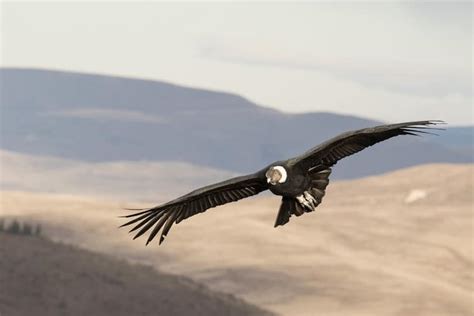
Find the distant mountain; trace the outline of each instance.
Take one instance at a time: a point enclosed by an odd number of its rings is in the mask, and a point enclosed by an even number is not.
[[[429,140],[435,144],[436,143],[456,151],[467,156],[471,156],[471,162],[474,155],[474,126],[464,126],[462,127],[450,127],[444,131],[438,134],[441,137],[435,137]]]
[[[379,124],[380,122],[356,117],[324,113],[288,114],[259,106],[242,97],[232,94],[184,87],[162,82],[97,75],[32,69],[2,68],[0,72],[1,90],[1,148],[24,153],[47,155],[90,161],[147,160],[190,162],[196,164],[239,172],[253,171],[273,161],[297,155],[324,140],[344,131]],[[420,139],[406,137],[382,144],[340,163],[334,177],[349,178],[379,173],[416,164],[435,162],[472,162],[471,144],[455,148],[445,146],[445,141],[441,137],[434,143],[431,136]],[[433,119],[427,118],[420,114],[420,119]]]
[[[7,315],[128,315],[269,315],[271,314],[232,296],[211,291],[187,278],[160,273],[150,267],[139,265],[131,265],[113,258],[61,244],[57,244],[42,238],[13,235],[0,232],[0,283],[0,315]]]

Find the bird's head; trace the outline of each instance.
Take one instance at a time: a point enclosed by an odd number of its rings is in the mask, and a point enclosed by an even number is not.
[[[285,182],[287,178],[287,173],[284,167],[280,166],[273,166],[268,169],[266,173],[267,183],[274,185]]]

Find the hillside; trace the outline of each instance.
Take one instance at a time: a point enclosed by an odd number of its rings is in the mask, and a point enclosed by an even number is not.
[[[375,125],[381,123],[368,119],[325,113],[288,114],[259,106],[244,98],[231,94],[179,86],[163,82],[78,73],[30,69],[1,68],[0,73],[0,96],[2,149],[33,155],[43,155],[92,162],[123,161],[176,161],[242,173],[258,169],[273,161],[292,157],[327,139],[345,131]],[[431,142],[432,137],[416,138],[405,137],[382,144],[342,162],[335,174],[335,178],[353,178],[429,162],[472,162],[472,142],[463,142],[461,146],[453,148],[447,145],[453,137],[440,136],[441,144]],[[443,119],[421,117],[419,119]]]
[[[133,203],[123,204],[116,201],[66,195],[6,191],[2,192],[2,211],[4,216],[29,218],[42,223],[46,232],[54,239],[115,255],[128,260],[150,264],[163,271],[188,276],[216,290],[234,294],[250,302],[283,315],[299,316],[310,315],[421,315],[438,316],[473,315],[472,297],[474,280],[474,256],[472,247],[473,189],[474,166],[470,165],[433,164],[415,167],[383,175],[348,181],[331,181],[323,203],[316,212],[292,219],[286,226],[275,229],[273,225],[279,204],[278,197],[264,195],[216,208],[175,226],[164,244],[159,247],[156,243],[145,247],[143,238],[133,241],[127,231],[117,229],[122,220],[116,217],[124,212],[122,207],[144,207],[152,204]]]
[[[12,316],[21,315],[181,315],[263,315],[270,314],[230,296],[210,291],[204,287],[185,278],[159,273],[150,267],[129,264],[103,255],[61,244],[54,243],[46,239],[0,233],[0,314]]]
[[[0,190],[15,190],[33,192],[44,192],[93,196],[127,201],[147,201],[154,202],[158,200],[162,201],[173,198],[179,194],[183,194],[197,187],[228,178],[236,175],[230,172],[179,162],[124,161],[98,162],[92,162],[44,156],[35,156],[0,150],[0,159],[2,171],[0,182]]]

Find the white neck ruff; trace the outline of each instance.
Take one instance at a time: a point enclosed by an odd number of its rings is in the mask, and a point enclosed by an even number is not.
[[[284,183],[287,179],[287,173],[284,167],[280,166],[275,166],[273,167],[276,171],[277,170],[281,173],[282,177],[281,178],[278,182],[279,183]]]

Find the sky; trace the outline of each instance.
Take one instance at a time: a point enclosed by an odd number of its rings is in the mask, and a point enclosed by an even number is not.
[[[182,85],[236,93],[260,105],[294,113],[324,111],[362,116],[389,122],[425,119],[442,119],[453,125],[473,124],[472,93],[472,30],[473,8],[471,2],[338,2],[199,2],[65,2],[1,2],[1,33],[0,66],[5,67],[33,67],[94,73],[160,80]]]

